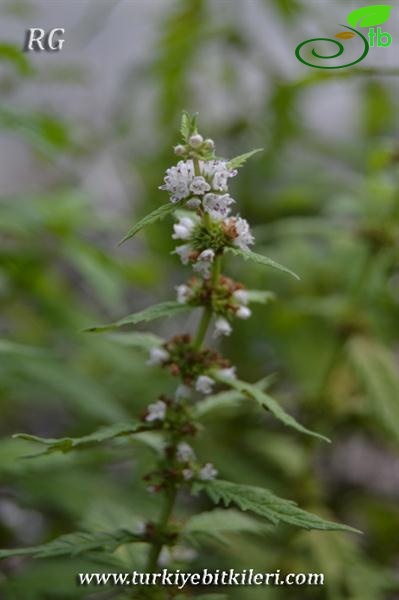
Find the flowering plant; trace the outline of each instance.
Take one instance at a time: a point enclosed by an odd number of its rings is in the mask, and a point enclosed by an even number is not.
[[[219,407],[252,400],[286,425],[308,435],[323,439],[327,439],[302,425],[292,416],[267,392],[268,379],[254,384],[239,380],[236,368],[216,350],[205,345],[208,330],[212,329],[212,338],[231,335],[235,319],[248,319],[251,315],[250,303],[266,303],[274,296],[268,291],[251,290],[222,273],[223,259],[230,254],[281,270],[296,277],[289,269],[250,250],[255,241],[247,221],[238,214],[231,214],[235,202],[228,190],[229,180],[236,176],[239,169],[258,149],[227,161],[216,157],[213,140],[203,138],[197,128],[196,118],[183,113],[181,128],[182,143],[173,148],[180,161],[168,170],[160,189],[169,193],[169,201],[134,225],[123,241],[130,238],[144,227],[172,213],[176,216],[172,237],[178,244],[174,251],[183,263],[194,270],[188,281],[177,286],[177,300],[161,303],[104,326],[92,327],[87,331],[98,332],[169,316],[199,308],[202,312],[195,335],[183,333],[164,340],[152,334],[138,333],[132,338],[137,345],[149,351],[148,365],[165,369],[179,381],[173,397],[164,394],[150,403],[140,418],[101,429],[81,438],[44,439],[23,434],[18,436],[44,445],[44,453],[65,452],[105,442],[121,436],[140,436],[158,449],[157,465],[144,476],[148,492],[163,496],[163,506],[157,522],[148,521],[135,530],[99,531],[70,534],[40,546],[0,552],[1,558],[21,553],[42,556],[111,553],[121,545],[141,542],[148,545],[147,571],[157,570],[166,548],[172,560],[176,549],[189,546],[197,535],[192,519],[178,526],[172,519],[180,490],[195,495],[204,491],[215,505],[222,501],[226,509],[204,513],[201,525],[211,536],[215,529],[263,531],[251,517],[241,518],[237,511],[226,508],[232,505],[255,514],[276,525],[281,521],[304,529],[354,530],[347,526],[325,520],[300,508],[292,501],[279,498],[269,490],[230,482],[218,477],[217,467],[210,461],[203,463],[198,460],[192,446],[192,440],[201,433],[203,417]]]

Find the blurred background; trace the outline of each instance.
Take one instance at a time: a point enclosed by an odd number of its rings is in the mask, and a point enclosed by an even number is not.
[[[300,283],[279,272],[231,261],[227,272],[251,288],[272,290],[277,296],[273,305],[257,307],[251,320],[238,324],[222,349],[249,382],[276,372],[272,394],[305,425],[332,438],[331,446],[296,434],[247,405],[212,417],[195,447],[202,461],[212,460],[223,478],[268,488],[327,518],[343,521],[364,531],[364,536],[302,531],[282,526],[262,537],[231,536],[224,547],[206,539],[189,568],[237,568],[326,573],[325,588],[230,589],[228,598],[392,600],[399,597],[399,291],[398,87],[399,7],[385,26],[394,39],[390,48],[375,48],[356,68],[329,71],[307,68],[294,57],[295,46],[312,36],[334,36],[349,11],[359,6],[355,2],[292,0],[0,0],[0,239],[0,409],[0,547],[35,545],[78,529],[126,527],[157,515],[158,498],[149,499],[140,478],[154,459],[150,450],[136,442],[124,443],[85,452],[30,460],[20,459],[36,447],[10,437],[15,431],[50,437],[87,434],[99,426],[134,417],[162,391],[173,389],[174,381],[145,365],[146,354],[129,345],[129,337],[82,334],[84,327],[116,319],[153,303],[174,298],[174,287],[189,275],[172,254],[171,221],[166,219],[120,247],[116,246],[133,222],[168,199],[159,189],[165,169],[173,163],[181,110],[198,111],[201,132],[217,141],[217,154],[230,157],[260,146],[266,150],[247,163],[230,187],[242,215],[253,225],[257,250],[288,266],[301,276]],[[120,591],[77,588],[76,572],[100,570],[84,559],[33,561],[16,557],[0,564],[0,597],[6,600],[52,600],[125,598]],[[21,53],[26,28],[65,27],[65,45],[61,52]],[[194,328],[195,319],[172,319],[144,328],[165,336]],[[209,506],[205,500],[184,498],[180,517]],[[119,556],[129,570],[138,564],[133,554]]]

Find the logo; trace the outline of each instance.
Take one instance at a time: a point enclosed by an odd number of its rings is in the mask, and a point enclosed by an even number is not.
[[[47,32],[43,29],[35,27],[37,28],[29,28],[26,32],[24,46],[23,48],[24,52],[28,52],[33,51],[38,52],[42,51],[51,52],[56,52],[61,50],[65,40],[61,37],[65,32],[65,28],[56,28],[52,29]]]
[[[360,57],[346,64],[335,66],[313,64],[303,57],[303,50],[306,45],[321,41],[333,43],[338,49],[336,53],[327,56],[319,54],[313,46],[311,53],[316,59],[329,60],[339,57],[344,53],[345,49],[344,45],[336,39],[324,38],[315,38],[307,40],[298,45],[295,51],[296,56],[298,60],[309,67],[321,69],[338,69],[352,66],[362,61],[367,55],[370,49],[374,47],[387,47],[391,45],[392,41],[392,37],[389,33],[382,31],[380,26],[389,19],[392,5],[373,5],[354,10],[348,15],[347,20],[349,26],[340,24],[347,30],[334,35],[340,40],[349,40],[353,38],[360,38],[362,42],[361,53]],[[365,35],[356,28],[369,28]]]

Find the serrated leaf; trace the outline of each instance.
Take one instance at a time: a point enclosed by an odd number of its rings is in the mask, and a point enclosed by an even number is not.
[[[71,438],[67,437],[58,439],[44,438],[24,433],[16,434],[12,437],[38,443],[46,446],[46,450],[38,454],[29,457],[32,458],[55,452],[60,452],[65,453],[77,449],[82,449],[111,440],[117,437],[129,435],[141,431],[144,423],[138,422],[121,423],[101,428],[91,434],[77,438]]]
[[[98,332],[112,330],[127,325],[134,325],[142,322],[146,322],[165,317],[170,317],[180,313],[192,310],[191,306],[187,304],[179,303],[175,301],[168,301],[147,308],[136,313],[133,313],[115,322],[104,325],[91,327],[84,330],[86,332]]]
[[[193,542],[200,541],[208,538],[216,541],[222,544],[228,544],[232,541],[225,534],[238,533],[250,533],[259,535],[263,535],[270,531],[270,527],[264,525],[257,520],[234,509],[216,509],[211,511],[201,513],[190,518],[185,525],[181,533],[184,537]]]
[[[299,508],[295,502],[278,497],[268,490],[257,487],[238,484],[222,480],[214,480],[206,482],[196,482],[193,486],[193,493],[203,490],[215,504],[221,502],[226,506],[234,504],[244,511],[248,510],[271,521],[275,525],[282,522],[306,529],[331,530],[337,530],[361,533],[356,529],[342,524],[325,520],[318,516]]]
[[[131,227],[131,228],[124,237],[119,243],[118,245],[120,245],[129,239],[133,237],[142,229],[148,225],[152,224],[162,219],[169,214],[173,213],[181,203],[172,203],[170,202],[166,204],[163,204],[159,207],[144,217]]]
[[[261,151],[263,151],[263,148],[259,148],[257,149],[256,149],[238,156],[228,161],[228,168],[231,169],[235,169],[239,168],[251,157],[255,154]]]
[[[294,273],[294,272],[280,264],[270,258],[253,252],[249,250],[243,250],[239,248],[226,247],[224,252],[228,252],[234,255],[256,263],[271,267],[289,274],[299,281],[300,277]]]
[[[383,24],[389,19],[391,10],[393,7],[390,5],[380,5],[373,5],[359,8],[349,13],[346,21],[353,27],[372,27]]]
[[[275,300],[275,295],[274,293],[270,291],[252,290],[246,290],[247,295],[248,297],[249,303],[255,303],[266,304],[270,302],[271,301]]]
[[[247,396],[236,390],[229,390],[208,396],[193,406],[192,411],[193,417],[199,419],[208,416],[208,414],[219,410],[230,409],[240,403],[247,400]],[[272,374],[253,384],[257,387],[262,390],[268,389],[271,386],[275,379],[275,374]]]
[[[44,558],[64,556],[68,556],[73,557],[95,551],[103,551],[112,552],[118,547],[123,544],[142,541],[141,537],[134,533],[121,529],[114,532],[77,532],[61,536],[47,543],[32,547],[21,548],[8,550],[0,550],[0,559],[8,558],[14,556],[29,555],[35,558]]]
[[[279,403],[255,385],[235,379],[227,377],[222,377],[216,370],[213,374],[215,379],[242,393],[248,397],[253,398],[263,408],[270,411],[275,417],[286,425],[293,428],[302,433],[330,442],[328,438],[324,436],[306,428],[299,423],[281,407]]]
[[[399,379],[397,367],[391,354],[386,348],[376,341],[359,336],[351,339],[348,345],[349,358],[369,399],[369,408],[373,416],[377,418],[384,427],[393,434],[395,438],[399,440]]]

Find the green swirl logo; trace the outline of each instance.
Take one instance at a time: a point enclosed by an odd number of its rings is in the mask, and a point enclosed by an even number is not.
[[[347,20],[350,26],[342,25],[347,31],[339,33],[334,37],[346,40],[356,37],[360,37],[364,46],[361,56],[355,60],[345,64],[332,66],[323,64],[315,64],[304,58],[302,50],[306,46],[320,42],[329,42],[335,46],[336,52],[328,55],[320,54],[314,46],[310,54],[317,59],[324,60],[331,60],[339,57],[344,53],[345,49],[344,45],[336,39],[326,38],[321,37],[307,40],[298,45],[295,51],[295,54],[298,60],[307,66],[314,68],[331,70],[344,68],[352,66],[362,61],[367,55],[371,47],[374,47],[375,40],[377,37],[377,46],[386,47],[390,45],[392,41],[392,37],[387,32],[382,32],[380,27],[375,31],[374,26],[382,24],[388,20],[392,6],[384,5],[374,5],[357,9],[353,11],[348,15]],[[355,27],[369,27],[368,35],[369,40]]]

